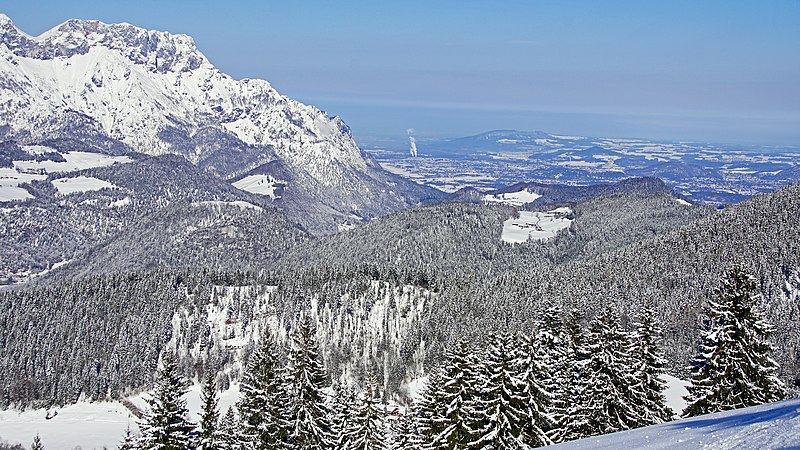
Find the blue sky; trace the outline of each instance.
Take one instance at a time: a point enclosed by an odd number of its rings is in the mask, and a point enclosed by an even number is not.
[[[0,7],[24,31],[36,35],[69,18],[88,18],[112,22],[126,21],[143,27],[190,34],[213,63],[234,77],[267,78],[279,91],[343,117],[358,136],[401,136],[411,127],[421,136],[462,136],[501,127],[562,133],[758,144],[800,144],[800,1],[591,1],[437,1],[380,2],[376,1],[232,1],[228,2],[139,0],[134,2],[86,1],[52,2],[16,1]]]

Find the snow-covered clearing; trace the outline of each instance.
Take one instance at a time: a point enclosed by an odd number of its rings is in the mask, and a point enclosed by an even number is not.
[[[80,402],[60,408],[40,409],[21,412],[13,410],[0,410],[0,439],[29,446],[34,437],[38,432],[46,450],[70,450],[79,446],[85,450],[108,448],[117,448],[128,426],[134,432],[138,432],[137,419],[121,402]],[[185,397],[192,422],[199,422],[201,384],[193,384]],[[239,399],[239,384],[232,384],[229,389],[219,394],[219,413],[223,414]],[[146,409],[146,393],[129,398],[131,403],[142,410]]]
[[[8,186],[0,185],[0,202],[31,199],[34,198],[27,190],[21,187],[13,186]]]
[[[106,188],[116,188],[117,186],[107,181],[92,177],[82,176],[56,179],[52,181],[53,186],[58,190],[59,194],[63,195],[67,195],[78,192],[83,192],[100,190]]]
[[[800,398],[774,403],[690,418],[618,433],[584,439],[559,445],[559,449],[688,449],[729,449],[733,448],[756,449],[800,448]]]
[[[507,219],[503,224],[503,228],[501,236],[502,240],[509,243],[520,243],[528,241],[529,239],[538,240],[545,240],[553,237],[561,230],[570,227],[573,219],[567,218],[571,211],[569,208],[564,207],[547,212],[541,212],[519,211],[519,217]]]
[[[279,181],[268,175],[249,175],[231,184],[238,189],[255,194],[264,195],[274,199],[278,198],[276,191]]]
[[[484,196],[484,201],[488,203],[500,203],[512,206],[519,207],[532,202],[541,197],[542,196],[527,189],[520,190],[522,191],[497,194],[491,194]]]
[[[667,387],[664,393],[665,394],[667,406],[669,406],[675,414],[676,418],[680,415],[688,403],[683,399],[688,393],[687,387],[692,383],[667,375],[662,375],[662,379],[667,383]]]
[[[65,152],[60,155],[62,155],[66,162],[59,162],[47,160],[43,161],[13,161],[14,165],[17,170],[21,172],[26,171],[35,171],[41,169],[48,173],[65,172],[69,172],[92,168],[105,167],[117,163],[126,163],[134,161],[127,156],[110,156],[98,153],[84,152]]]
[[[84,449],[116,448],[130,423],[132,430],[137,430],[135,425],[136,419],[120,402],[81,402],[76,404],[49,410],[40,409],[21,412],[12,410],[0,410],[0,438],[13,443],[20,443],[28,447],[38,432],[46,449],[65,450],[80,446]],[[49,419],[46,418],[56,412],[56,416]]]
[[[114,201],[109,204],[109,207],[119,208],[124,207],[131,204],[131,199],[128,195],[122,199]]]
[[[126,156],[110,156],[97,153],[83,152],[66,152],[60,154],[67,162],[43,161],[13,161],[13,167],[0,168],[0,202],[19,200],[25,200],[35,198],[27,190],[19,185],[33,181],[46,179],[48,173],[69,172],[85,169],[108,166],[117,163],[127,163],[133,160]],[[87,177],[77,177],[76,182],[66,181],[59,185],[56,181],[52,182],[62,195],[81,191],[101,189],[103,187],[113,187],[110,183],[92,178],[96,182],[87,184],[84,179],[91,179]],[[38,146],[26,146],[22,148],[30,154],[57,153],[57,151],[48,147]],[[97,182],[105,183],[109,186],[94,187]]]

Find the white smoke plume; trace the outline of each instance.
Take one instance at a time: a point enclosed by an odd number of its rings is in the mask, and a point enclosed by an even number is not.
[[[407,131],[409,142],[410,148],[410,152],[412,157],[417,157],[418,154],[417,149],[416,140],[414,136],[415,131],[413,128],[409,128]]]

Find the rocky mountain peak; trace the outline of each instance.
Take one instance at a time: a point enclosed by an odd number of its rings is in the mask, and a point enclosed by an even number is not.
[[[15,27],[10,19],[4,15],[0,20],[0,43],[5,44],[17,56],[43,60],[89,53],[90,48],[99,46],[118,51],[134,63],[147,65],[151,70],[159,72],[195,70],[208,60],[197,48],[192,38],[187,35],[154,30],[147,30],[127,23],[109,24],[96,20],[70,19],[36,37],[31,37]]]

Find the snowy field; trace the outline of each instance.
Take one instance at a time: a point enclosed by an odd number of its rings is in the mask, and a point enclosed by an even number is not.
[[[558,449],[691,449],[800,449],[800,398],[786,401],[685,419],[658,425],[576,441],[558,445]]]
[[[504,221],[501,238],[504,242],[513,243],[521,243],[530,240],[545,240],[553,237],[561,230],[570,227],[572,220],[566,217],[572,212],[570,208],[563,207],[547,212],[541,212],[519,211],[519,218],[510,218]]]
[[[92,177],[82,176],[56,179],[51,182],[61,195],[66,195],[78,192],[83,192],[100,190],[106,188],[115,188],[118,187],[109,182]]]
[[[532,202],[541,197],[541,195],[526,189],[520,191],[507,193],[484,195],[483,200],[487,203],[500,203],[512,206],[519,207]]]
[[[35,171],[41,169],[48,173],[69,172],[92,168],[105,167],[117,163],[123,163],[132,162],[132,159],[127,156],[109,156],[98,153],[84,152],[65,152],[60,154],[65,160],[65,162],[45,161],[15,161],[13,162],[16,169],[21,172],[26,171]],[[51,149],[55,153],[56,151]]]
[[[273,199],[273,200],[277,198],[276,191],[279,181],[268,175],[249,175],[231,184],[236,188],[247,192],[267,196]]]
[[[47,450],[71,450],[79,446],[84,450],[110,448],[117,448],[128,427],[134,432],[138,432],[137,419],[121,402],[80,402],[61,408],[32,410],[23,412],[8,410],[0,410],[0,440],[5,440],[11,443],[20,443],[28,448],[37,432]],[[195,384],[190,389],[186,397],[191,419],[196,423],[199,419],[201,385]],[[221,415],[239,399],[239,384],[232,384],[230,389],[219,394]],[[145,393],[128,399],[137,407],[143,410],[146,406]]]
[[[65,152],[60,154],[66,162],[44,161],[13,161],[13,167],[0,168],[0,202],[19,200],[22,201],[34,198],[21,184],[28,183],[35,180],[45,180],[50,173],[69,172],[92,168],[103,167],[118,163],[127,163],[133,160],[126,156],[110,156],[96,153],[84,152]],[[85,177],[76,177],[78,178],[54,180],[53,184],[62,195],[89,190],[96,190],[105,187],[114,187],[110,183],[95,178]],[[52,152],[58,153],[54,149],[40,146],[24,146],[24,150],[32,154],[38,154]]]

